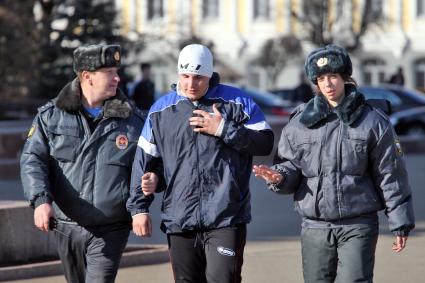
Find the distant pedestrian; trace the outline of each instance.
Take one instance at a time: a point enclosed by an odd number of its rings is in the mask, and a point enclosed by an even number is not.
[[[313,91],[311,87],[309,82],[308,82],[304,73],[305,72],[301,72],[299,77],[300,81],[298,86],[295,89],[296,100],[299,101],[306,103],[307,102],[312,98],[313,98]]]
[[[142,73],[142,77],[140,81],[135,85],[134,90],[132,94],[132,98],[135,102],[137,107],[142,110],[148,111],[154,102],[155,100],[155,85],[151,78],[151,63],[141,63],[140,68]]]
[[[120,80],[118,86],[119,89],[127,96],[129,96],[129,92],[128,85],[129,87],[129,82],[131,82],[132,78],[127,74],[125,66],[122,66],[118,71],[118,76],[119,74]]]
[[[396,84],[399,85],[404,86],[405,81],[404,76],[403,68],[402,67],[398,67],[397,72],[391,76],[391,77],[388,82],[392,84]]]
[[[402,150],[399,141],[387,116],[367,103],[363,95],[357,91],[356,85],[352,77],[352,63],[346,50],[333,44],[313,51],[306,60],[305,69],[310,81],[316,85],[318,91],[314,99],[299,107],[283,130],[279,143],[276,164],[270,168],[264,165],[254,166],[253,171],[256,176],[264,179],[271,190],[284,194],[294,194],[295,208],[302,217],[302,227],[301,238],[304,282],[308,283],[325,282],[373,282],[373,273],[375,258],[375,251],[379,232],[378,211],[383,210],[388,218],[390,229],[395,236],[392,251],[399,252],[405,248],[409,232],[415,227],[412,203],[412,197]]]

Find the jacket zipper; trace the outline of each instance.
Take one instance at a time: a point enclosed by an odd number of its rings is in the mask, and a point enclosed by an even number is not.
[[[95,194],[94,189],[95,191],[96,176],[98,160],[98,154],[95,155],[95,160],[93,176],[91,192],[92,194],[91,198],[93,206],[95,204],[95,200],[94,198]],[[92,137],[96,131],[99,131],[100,125],[103,123],[107,123],[104,121],[109,119],[107,118],[102,118],[102,119],[95,128],[93,132],[91,133],[90,140],[92,139]],[[91,141],[89,142],[91,143]]]
[[[342,131],[342,123],[340,120],[338,129],[337,146],[337,181],[337,185],[336,189],[337,193],[337,199],[338,203],[337,203],[339,215],[340,218],[342,218],[341,204],[342,202],[342,195],[340,185],[341,168],[342,154],[341,155],[342,145],[341,139]]]
[[[199,133],[193,131],[195,143],[196,153],[197,163],[196,161],[197,173],[197,180],[199,192],[199,202],[198,221],[198,226],[201,231],[202,227],[202,194],[201,177],[199,165],[199,161],[200,159],[199,154],[198,141]],[[192,108],[195,109],[199,109],[199,104]]]
[[[318,170],[319,176],[319,181],[316,193],[315,204],[316,213],[319,215],[320,212],[318,202],[319,201],[318,198],[319,191],[322,191],[323,197],[325,201],[326,199],[326,198],[324,190],[322,189],[323,175],[323,171],[322,173],[323,168],[322,153],[324,146],[325,144],[326,146],[328,136],[327,133],[328,128],[328,124],[326,122],[325,127],[325,133],[324,138],[325,139],[321,140],[321,146],[319,154],[319,172]],[[326,215],[325,218],[326,220]]]
[[[92,133],[89,126],[87,121],[82,112],[80,111],[78,116],[79,118],[79,122],[80,122],[84,132],[83,143],[81,150],[84,151],[86,150],[86,147],[90,140]],[[86,194],[84,186],[84,174],[81,174],[80,177],[80,186],[81,190],[80,193],[80,197],[83,199],[85,199],[85,194]],[[82,169],[85,171],[86,171],[86,169]]]

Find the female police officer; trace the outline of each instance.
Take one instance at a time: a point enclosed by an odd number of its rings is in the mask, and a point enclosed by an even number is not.
[[[309,78],[317,87],[317,95],[307,103],[302,105],[296,110],[287,126],[283,129],[278,149],[278,163],[271,168],[263,165],[253,167],[255,175],[266,180],[270,189],[278,193],[289,194],[293,193],[296,210],[303,218],[301,235],[303,266],[304,282],[372,282],[375,250],[378,236],[378,211],[384,209],[389,221],[390,229],[396,237],[393,250],[399,253],[405,246],[409,232],[414,226],[414,221],[411,196],[403,155],[399,142],[387,117],[379,110],[367,104],[363,95],[357,91],[355,83],[351,77],[352,67],[350,57],[344,49],[333,44],[313,51],[308,57],[305,64],[305,71]]]

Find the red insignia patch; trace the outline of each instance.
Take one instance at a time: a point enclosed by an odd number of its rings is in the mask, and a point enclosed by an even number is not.
[[[116,145],[118,148],[123,150],[127,148],[128,146],[128,139],[126,135],[122,134],[121,134],[117,136],[116,141]]]

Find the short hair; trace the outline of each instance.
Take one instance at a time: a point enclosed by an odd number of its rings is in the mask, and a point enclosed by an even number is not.
[[[140,68],[142,71],[146,69],[150,69],[151,68],[151,64],[146,62],[140,64]]]

